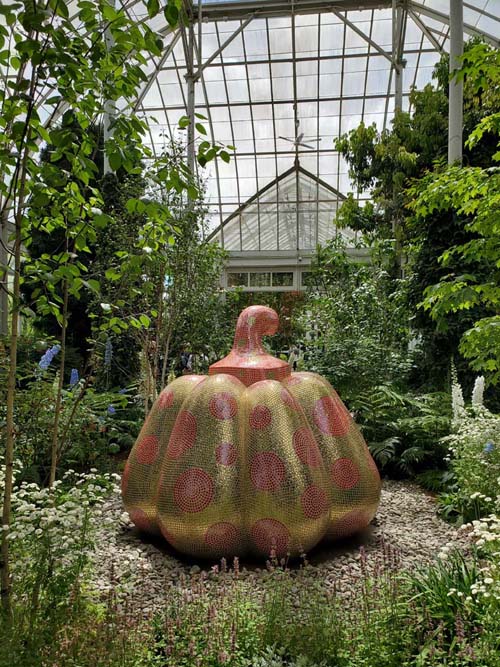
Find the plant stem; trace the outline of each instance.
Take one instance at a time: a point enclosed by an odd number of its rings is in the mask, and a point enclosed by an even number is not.
[[[22,148],[22,158],[16,171],[16,178],[20,174],[17,207],[15,212],[14,261],[13,304],[11,320],[11,328],[9,352],[9,367],[7,383],[6,417],[5,434],[4,491],[2,509],[2,526],[0,554],[0,595],[2,608],[9,622],[12,616],[10,564],[9,535],[9,526],[11,522],[12,506],[13,471],[15,435],[14,409],[16,393],[17,353],[20,301],[21,255],[22,228],[28,171],[29,145],[31,138],[31,119],[33,111],[33,103],[30,103],[27,110],[23,135],[20,142]],[[32,69],[30,88],[30,96],[32,100],[37,80],[36,68]],[[5,200],[1,213],[8,215],[9,208]]]
[[[68,282],[65,278],[63,290],[63,316],[61,338],[61,358],[56,399],[51,450],[51,465],[50,470],[49,487],[53,486],[56,478],[56,474],[58,455],[58,436],[62,399],[62,394],[64,379],[66,344],[66,337],[68,313]]]

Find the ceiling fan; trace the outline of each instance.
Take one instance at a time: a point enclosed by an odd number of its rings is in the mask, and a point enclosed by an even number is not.
[[[281,136],[279,138],[291,143],[297,148],[300,146],[314,150],[316,147],[304,142],[304,140],[311,140],[317,143],[321,141],[320,137],[315,138],[312,136],[305,136],[304,133],[300,133],[293,139]],[[297,124],[297,132],[298,130],[298,122]]]

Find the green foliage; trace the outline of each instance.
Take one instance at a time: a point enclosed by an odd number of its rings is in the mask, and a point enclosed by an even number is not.
[[[371,261],[366,264],[356,263],[350,260],[342,241],[337,239],[318,249],[312,268],[312,285],[295,321],[302,332],[302,342],[305,347],[305,361],[307,368],[325,376],[347,401],[374,385],[397,378],[401,381],[410,369],[411,361],[407,346],[407,335],[406,312],[401,301],[399,287],[390,277],[383,256],[385,247],[374,247],[371,252]]]
[[[80,595],[77,613],[69,613],[65,621],[49,616],[50,642],[43,627],[34,625],[36,631],[25,644],[25,634],[5,637],[0,626],[0,657],[5,657],[9,665],[34,667],[56,664],[60,667],[85,667],[97,664],[107,667],[195,667],[421,667],[481,665],[485,667],[498,667],[498,632],[500,628],[498,601],[495,596],[498,575],[491,560],[479,562],[475,554],[471,559],[444,547],[438,561],[411,574],[401,572],[397,553],[385,545],[382,557],[368,559],[362,548],[359,555],[361,576],[352,582],[348,597],[325,587],[307,567],[296,572],[270,564],[259,593],[248,579],[239,576],[239,564],[234,572],[214,567],[210,575],[196,575],[169,586],[165,593],[164,608],[151,617],[145,617],[135,608],[118,603],[112,595],[102,602],[92,602],[88,595]]]
[[[454,482],[449,491],[440,498],[441,512],[444,517],[458,523],[462,523],[485,516],[493,511],[496,498],[500,495],[500,452],[498,444],[500,437],[500,417],[490,412],[485,407],[473,407],[464,412],[459,419],[455,421],[452,434],[443,439],[442,443],[448,447],[451,459],[450,466],[454,476]]]
[[[95,517],[104,500],[113,489],[117,493],[115,476],[90,474],[80,476],[72,472],[65,475],[64,483],[57,481],[51,489],[39,487],[36,483],[20,483],[13,494],[11,525],[8,538],[13,556],[13,570],[17,583],[13,605],[13,616],[16,632],[12,633],[6,623],[0,624],[0,663],[22,667],[45,664],[44,655],[51,652],[56,636],[71,622],[78,621],[80,614],[85,613],[84,584],[89,572],[89,555],[93,548],[93,534]],[[4,477],[0,472],[0,488],[3,492]]]
[[[400,392],[393,386],[382,385],[375,386],[359,395],[350,404],[373,456],[382,472],[398,476],[412,476],[430,468],[442,468],[446,448],[440,440],[449,433],[451,418],[449,395],[440,393],[415,395]]]
[[[488,373],[490,381],[497,382],[499,338],[496,318],[498,270],[495,264],[499,251],[494,225],[498,206],[497,198],[498,180],[494,163],[498,150],[496,135],[499,123],[495,120],[500,100],[498,81],[498,51],[472,38],[466,45],[460,77],[464,78],[464,136],[469,135],[464,157],[469,167],[442,170],[447,148],[448,84],[448,58],[445,54],[435,70],[436,88],[429,84],[422,91],[412,90],[410,101],[413,113],[397,113],[391,129],[379,133],[374,126],[368,128],[363,125],[337,140],[337,148],[347,160],[353,184],[358,192],[369,190],[373,201],[362,206],[351,196],[337,214],[337,224],[361,231],[371,237],[394,238],[397,256],[406,255],[405,269],[408,306],[414,311],[423,300],[427,311],[416,312],[411,323],[421,340],[419,370],[412,378],[413,386],[443,389],[446,369],[455,354],[460,375],[467,382],[472,380],[471,369]],[[409,206],[417,208],[417,214],[412,216]]]

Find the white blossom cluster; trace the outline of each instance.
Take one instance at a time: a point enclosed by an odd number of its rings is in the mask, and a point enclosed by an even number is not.
[[[476,544],[482,553],[486,556],[485,563],[480,572],[480,578],[478,582],[472,585],[471,590],[472,596],[478,596],[486,599],[490,598],[500,603],[500,517],[495,514],[492,514],[478,521],[472,521],[472,535],[476,540]]]
[[[19,581],[26,583],[40,575],[41,570],[50,571],[52,577],[79,572],[83,569],[93,548],[93,536],[96,520],[106,524],[106,517],[102,517],[100,508],[110,494],[119,492],[118,481],[120,476],[113,474],[100,474],[94,468],[88,474],[78,474],[69,470],[62,480],[56,481],[52,488],[42,488],[34,483],[23,483],[15,485],[12,497],[12,516],[11,525],[2,529],[7,530],[12,552],[12,574]],[[0,491],[5,483],[0,473]]]
[[[451,466],[457,478],[458,485],[463,495],[477,501],[495,498],[500,491],[500,416],[492,413],[484,407],[476,407],[469,410],[464,410],[461,420],[454,423],[454,433],[442,439],[443,443],[447,444],[449,453],[446,459],[451,462]]]

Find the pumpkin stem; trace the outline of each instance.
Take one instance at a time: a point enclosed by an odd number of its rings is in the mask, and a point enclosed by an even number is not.
[[[266,353],[262,345],[262,337],[266,335],[273,335],[278,330],[279,324],[279,319],[277,313],[272,309],[268,307],[260,305],[256,305],[245,308],[241,313],[238,318],[233,346],[233,351],[239,355],[244,354],[260,355]]]

